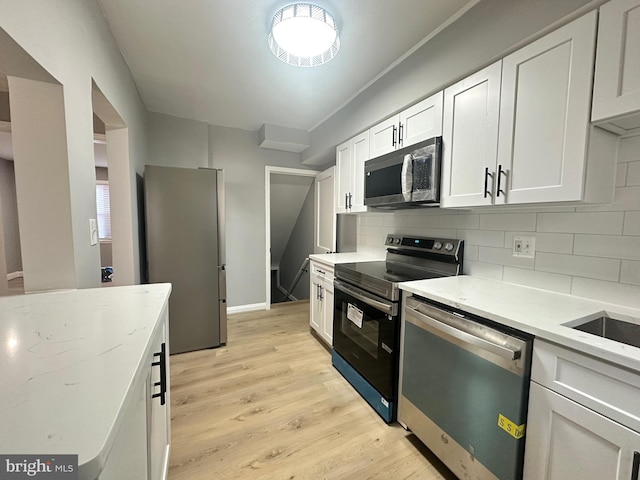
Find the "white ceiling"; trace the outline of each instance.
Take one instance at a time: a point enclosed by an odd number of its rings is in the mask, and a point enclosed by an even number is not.
[[[342,47],[337,57],[325,65],[312,68],[293,67],[278,60],[270,51],[267,42],[270,19],[279,8],[293,2],[282,0],[97,0],[131,71],[147,109],[152,111],[224,126],[255,130],[265,123],[310,130],[340,108],[442,24],[479,0],[312,0],[333,14],[339,24]]]

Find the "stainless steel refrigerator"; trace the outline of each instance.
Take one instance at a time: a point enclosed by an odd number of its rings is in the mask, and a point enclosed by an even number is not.
[[[170,353],[178,353],[220,346],[227,342],[224,199],[224,174],[222,170],[208,169],[194,169],[152,166],[146,165],[144,176],[145,206],[148,270],[148,278],[151,283],[172,282],[172,291],[169,302],[169,338]]]

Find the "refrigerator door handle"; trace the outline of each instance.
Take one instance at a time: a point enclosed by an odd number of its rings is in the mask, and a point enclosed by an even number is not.
[[[226,292],[227,294],[226,285],[226,265],[218,265],[219,289],[219,310],[220,332],[220,340],[221,344],[227,344],[227,315]]]

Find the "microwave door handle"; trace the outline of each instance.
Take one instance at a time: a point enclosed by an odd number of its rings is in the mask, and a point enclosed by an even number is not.
[[[411,155],[408,154],[404,156],[401,174],[401,182],[402,194],[405,201],[412,201],[413,181],[413,160]]]

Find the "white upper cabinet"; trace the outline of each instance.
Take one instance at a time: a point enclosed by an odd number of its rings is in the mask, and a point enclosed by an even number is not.
[[[364,202],[364,162],[370,158],[369,151],[370,144],[369,131],[366,131],[361,134],[343,143],[336,148],[337,186],[337,196],[336,201],[337,209],[337,213],[353,213],[367,211]]]
[[[443,148],[441,198],[441,207],[459,207],[492,204],[494,171],[496,167],[500,97],[501,62],[497,62],[444,90],[443,135]]]
[[[317,175],[315,181],[315,192],[316,198],[315,207],[316,211],[315,216],[315,240],[314,253],[331,253],[336,251],[336,214],[335,201],[336,197],[335,176],[335,166],[330,168]]]
[[[591,203],[612,201],[615,164],[615,140],[611,134],[590,126],[589,120],[595,48],[597,13],[593,11],[513,53],[500,61],[446,89],[444,102],[443,153],[441,207],[467,207],[489,205],[573,202]]]
[[[612,0],[601,7],[600,12],[597,52],[593,98],[592,121],[618,134],[631,134],[640,133],[640,0]]]
[[[442,114],[443,92],[441,91],[421,101],[398,114],[376,125],[369,130],[370,146],[370,158],[375,158],[400,148],[410,146],[430,138],[442,135]]]
[[[594,11],[528,45],[503,59],[498,152],[498,171],[507,173],[496,181],[506,190],[506,196],[496,190],[495,203],[528,203],[578,201],[582,200],[588,143],[590,103],[595,49],[597,15]]]
[[[399,115],[396,115],[370,128],[369,132],[370,142],[370,154],[371,158],[375,158],[395,150],[398,145],[398,137]]]
[[[410,107],[399,114],[399,133],[400,147],[410,146],[433,137],[442,136],[442,122],[443,92],[441,91],[434,95]]]

